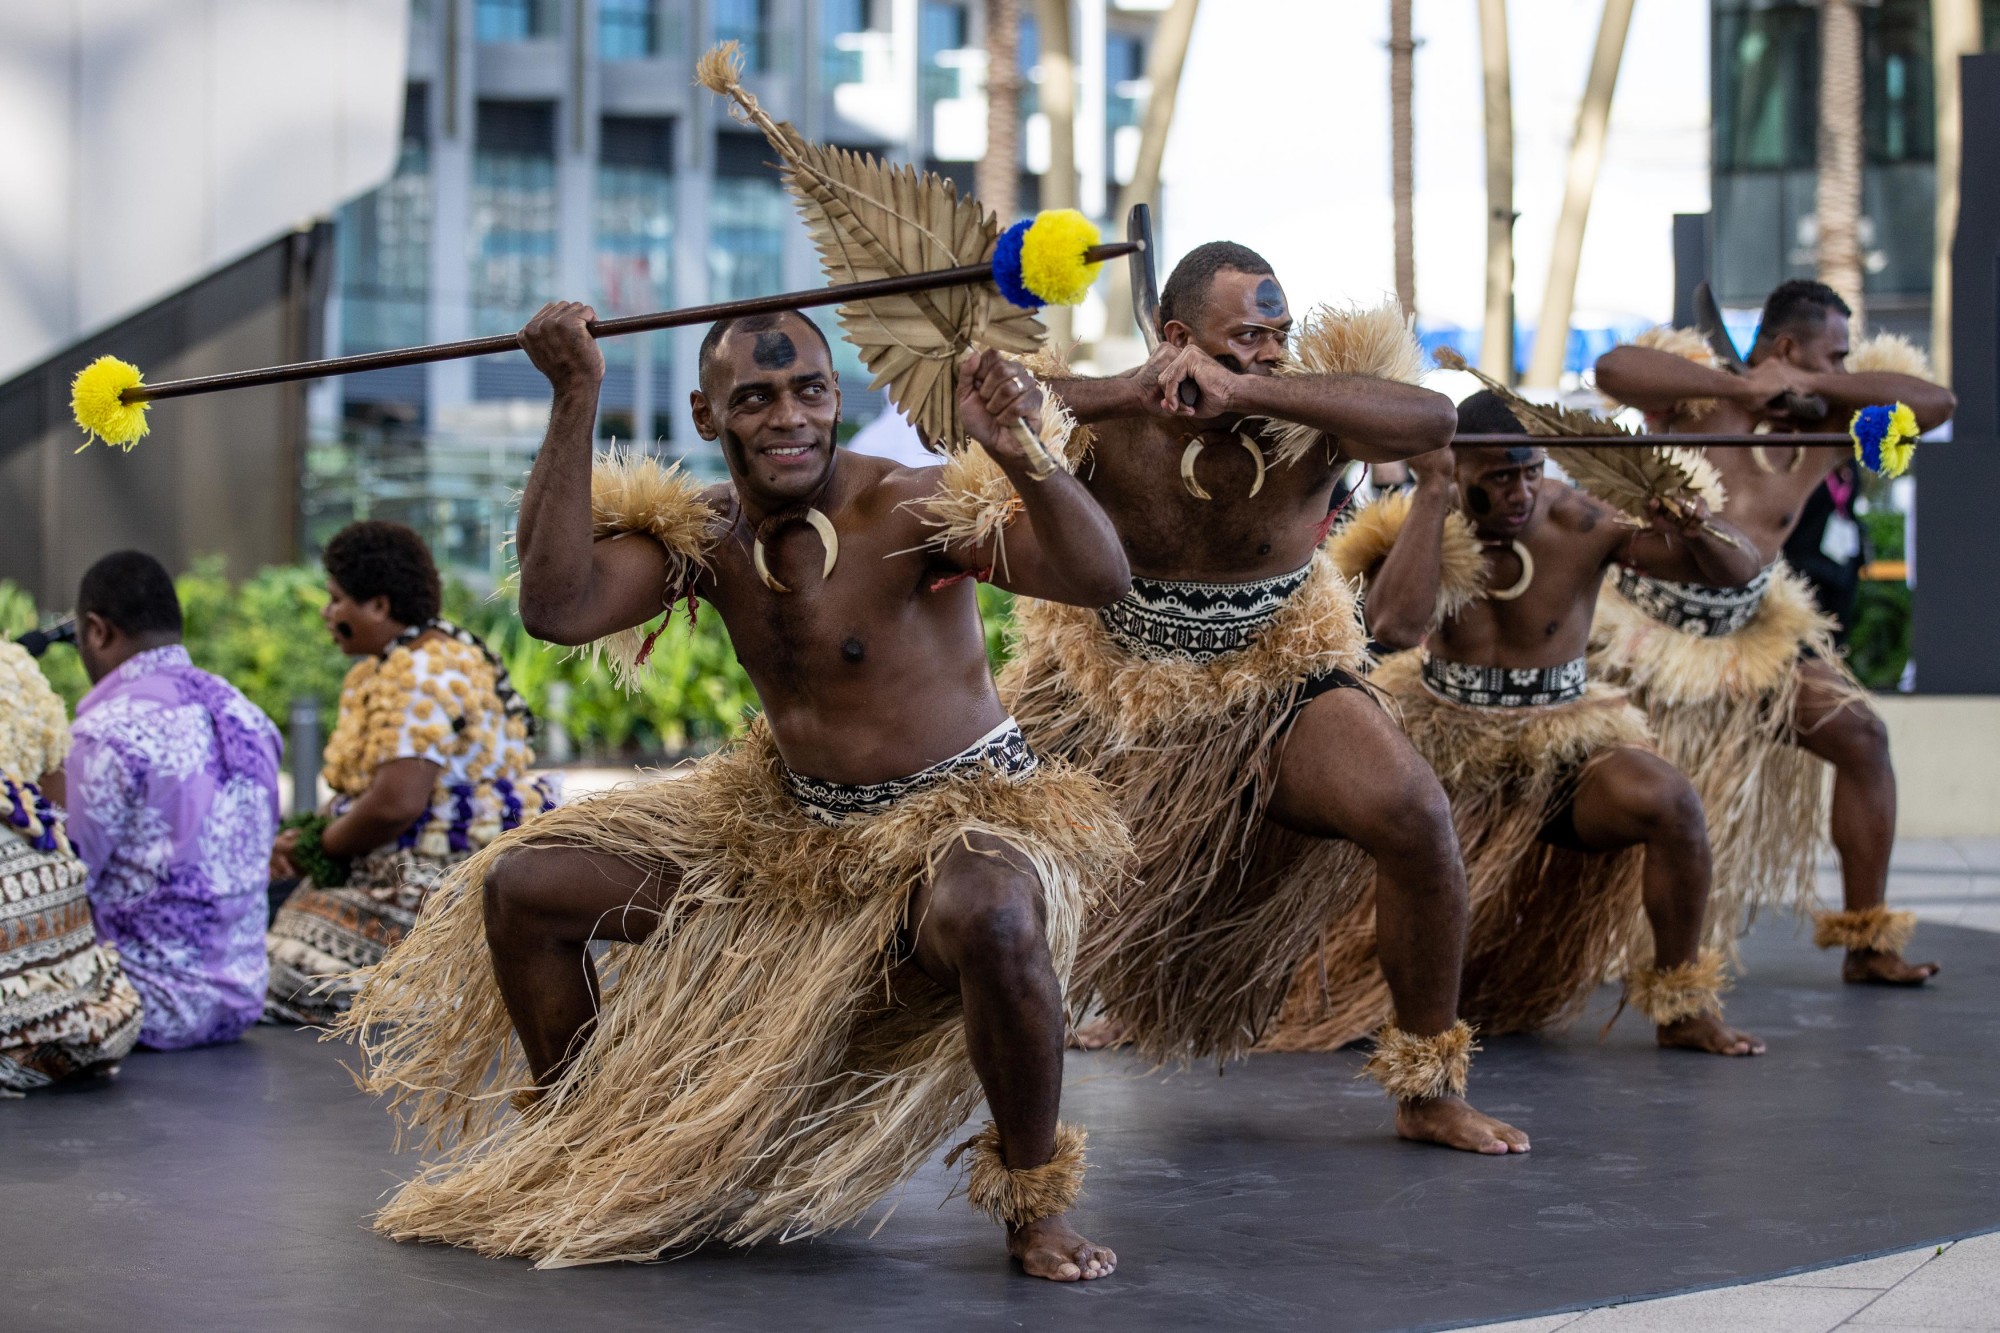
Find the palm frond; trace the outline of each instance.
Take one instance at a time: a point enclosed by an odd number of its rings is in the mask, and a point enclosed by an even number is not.
[[[696,79],[705,87],[732,100],[734,118],[761,131],[782,160],[783,179],[809,229],[828,280],[841,284],[989,262],[1000,232],[1000,222],[971,197],[961,197],[953,183],[932,173],[890,165],[873,156],[806,140],[790,123],[774,121],[741,84],[742,60],[735,43],[727,41],[700,59]],[[870,388],[884,389],[932,449],[956,449],[965,439],[956,409],[958,365],[971,346],[991,347],[1017,356],[1038,349],[1045,332],[1033,312],[1011,305],[989,283],[842,304],[836,312],[843,331],[874,378]]]

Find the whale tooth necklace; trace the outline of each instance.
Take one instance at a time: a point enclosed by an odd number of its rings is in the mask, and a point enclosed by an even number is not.
[[[1490,539],[1482,539],[1482,544],[1491,552],[1509,548],[1522,565],[1522,571],[1517,581],[1505,589],[1489,589],[1486,594],[1488,599],[1496,601],[1511,601],[1517,599],[1527,592],[1535,578],[1535,563],[1529,550],[1518,540],[1510,540],[1504,543]]]
[[[790,523],[802,522],[810,526],[819,537],[823,545],[822,581],[829,579],[836,566],[839,554],[839,537],[831,521],[815,502],[824,498],[832,488],[834,473],[830,466],[826,479],[811,500],[767,516],[755,529],[751,552],[753,566],[761,581],[775,593],[787,594],[793,591],[770,572],[765,543]],[[737,503],[740,518],[741,504],[739,496]]]

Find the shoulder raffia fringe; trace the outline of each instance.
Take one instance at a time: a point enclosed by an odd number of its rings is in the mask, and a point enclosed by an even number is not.
[[[1917,918],[1913,912],[1879,906],[1849,911],[1820,911],[1813,914],[1815,946],[1822,949],[1864,950],[1900,954],[1907,946],[1915,930]]]
[[[952,451],[940,469],[936,492],[912,503],[933,533],[926,544],[941,549],[962,544],[994,554],[991,564],[1005,572],[1005,530],[1023,510],[1023,503],[1011,480],[980,444],[969,441],[964,448]],[[1075,473],[1088,453],[1092,433],[1077,424],[1068,408],[1051,392],[1045,398],[1037,435],[1054,460],[1065,470]]]
[[[1422,348],[1413,331],[1413,318],[1392,299],[1373,307],[1320,305],[1309,311],[1293,339],[1291,355],[1279,373],[1368,376],[1418,384],[1427,369]],[[1280,465],[1292,464],[1322,443],[1338,446],[1337,440],[1301,423],[1276,423],[1273,461]]]
[[[1439,778],[1450,802],[1466,871],[1471,917],[1459,1013],[1488,1035],[1543,1029],[1575,1018],[1620,951],[1624,924],[1639,905],[1643,859],[1640,848],[1600,856],[1552,846],[1540,840],[1541,829],[1593,757],[1612,747],[1650,748],[1644,719],[1620,691],[1596,681],[1577,703],[1519,710],[1469,708],[1441,699],[1421,685],[1421,649],[1386,657],[1373,677],[1399,707],[1405,731]],[[1263,1046],[1275,1050],[1334,1050],[1388,1023],[1393,1009],[1376,951],[1372,880],[1356,905],[1326,931],[1315,953],[1302,957],[1279,1023]]]
[[[1060,1122],[1056,1128],[1054,1150],[1049,1160],[1033,1168],[1009,1169],[1001,1156],[999,1131],[993,1121],[987,1121],[981,1132],[953,1149],[944,1160],[947,1168],[954,1166],[961,1155],[970,1152],[969,1175],[965,1188],[970,1206],[1010,1228],[1020,1228],[1038,1220],[1067,1213],[1080,1196],[1087,1163],[1085,1159],[1086,1131],[1080,1126]]]
[[[1357,1076],[1373,1077],[1389,1095],[1400,1101],[1429,1100],[1449,1095],[1462,1097],[1466,1091],[1472,1054],[1480,1049],[1474,1040],[1475,1030],[1462,1020],[1443,1031],[1429,1036],[1414,1035],[1389,1023],[1375,1035],[1375,1048]]]
[[[1620,593],[1615,576],[1607,576],[1592,625],[1590,673],[1625,688],[1646,712],[1661,753],[1692,780],[1704,806],[1713,856],[1713,883],[1707,911],[1706,942],[1735,962],[1738,938],[1763,906],[1808,910],[1815,901],[1816,860],[1827,839],[1826,765],[1794,742],[1792,722],[1801,681],[1800,658],[1807,653],[1840,674],[1843,687],[1859,705],[1866,695],[1846,673],[1833,639],[1834,623],[1817,610],[1804,579],[1780,562],[1754,619],[1734,633],[1710,637],[1678,630],[1649,616]],[[1643,923],[1632,923],[1636,948]]]
[[[1855,342],[1845,362],[1849,373],[1898,373],[1935,383],[1935,373],[1925,352],[1903,336],[1885,332],[1879,332]]]
[[[1627,1002],[1656,1025],[1664,1026],[1706,1014],[1720,1015],[1722,1011],[1721,995],[1729,987],[1723,956],[1716,950],[1703,950],[1696,960],[1662,970],[1649,966],[1634,967],[1627,974],[1625,988]]]
[[[1126,875],[1130,844],[1098,783],[1056,761],[1017,781],[987,772],[955,778],[878,814],[830,830],[808,819],[786,793],[769,731],[758,721],[742,742],[704,760],[684,779],[628,785],[565,805],[497,841],[451,873],[404,941],[364,976],[359,997],[335,1031],[362,1048],[364,1089],[388,1097],[409,1136],[437,1153],[375,1218],[376,1229],[400,1240],[436,1240],[553,1266],[648,1257],[711,1239],[739,1245],[851,1225],[910,1174],[977,1105],[980,1087],[967,1055],[959,1000],[896,960],[911,892],[971,832],[994,836],[1021,851],[1042,885],[1046,933],[1058,977],[1067,976],[1088,894]],[[602,995],[595,1026],[581,1051],[526,1118],[510,1114],[509,1099],[532,1083],[491,968],[483,921],[483,885],[498,858],[538,846],[612,853],[647,873],[665,901],[653,931],[638,945],[611,944],[597,963]]]
[[[1156,1063],[1231,1059],[1245,1054],[1278,1011],[1293,965],[1373,869],[1351,843],[1270,833],[1264,819],[1283,739],[1308,677],[1334,667],[1361,675],[1368,659],[1350,587],[1322,551],[1304,584],[1248,647],[1205,662],[1143,658],[1128,652],[1108,635],[1095,612],[1026,599],[1017,602],[1015,655],[1000,677],[1002,696],[1038,750],[1086,765],[1109,785],[1138,845],[1139,879],[1122,882],[1089,921],[1077,968],[1076,1003],[1093,994],[1130,1032],[1141,1053]]]
[[[1392,549],[1407,520],[1413,501],[1409,492],[1391,492],[1362,508],[1335,533],[1328,549],[1343,575],[1365,586]],[[1474,530],[1461,513],[1447,513],[1442,542],[1442,575],[1438,600],[1431,628],[1485,596],[1484,556]]]
[[[670,604],[686,594],[694,578],[706,568],[708,555],[725,529],[724,517],[705,498],[702,487],[677,464],[663,465],[655,458],[627,453],[600,454],[592,467],[593,535],[599,539],[643,532],[658,541],[668,556],[664,598]],[[646,636],[635,627],[597,641],[591,648],[609,661],[622,686],[635,689]]]

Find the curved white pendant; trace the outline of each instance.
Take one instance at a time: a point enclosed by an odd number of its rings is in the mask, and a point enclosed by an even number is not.
[[[1507,588],[1487,591],[1488,598],[1495,601],[1509,601],[1517,599],[1529,589],[1535,576],[1535,566],[1531,554],[1523,544],[1517,540],[1510,542],[1510,548],[1522,565],[1522,572],[1516,582]]]
[[[820,509],[808,507],[803,519],[819,535],[824,548],[822,580],[829,578],[836,565],[839,552],[839,541],[837,533],[829,518]],[[769,570],[763,539],[759,536],[753,539],[752,555],[754,568],[763,583],[773,591],[782,594],[790,593],[791,589],[776,579]]]
[[[1196,499],[1208,500],[1213,497],[1199,483],[1195,475],[1195,462],[1205,445],[1204,441],[1197,437],[1190,440],[1181,456],[1180,471],[1184,486]],[[1235,440],[1250,453],[1255,465],[1255,475],[1247,496],[1253,498],[1260,492],[1266,478],[1266,465],[1262,449],[1246,435],[1239,434]]]
[[[1759,470],[1767,474],[1776,475],[1778,470],[1770,463],[1765,446],[1757,445],[1750,448],[1751,457]],[[1786,473],[1796,473],[1804,463],[1805,449],[1794,446],[1791,460],[1786,469]]]

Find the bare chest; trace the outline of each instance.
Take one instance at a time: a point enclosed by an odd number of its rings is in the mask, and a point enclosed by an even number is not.
[[[1318,540],[1337,474],[1325,457],[1309,456],[1287,465],[1272,461],[1271,450],[1238,433],[1177,431],[1144,423],[1101,435],[1086,474],[1087,485],[1115,525],[1135,573],[1159,578],[1252,579],[1295,569],[1309,560]]]

